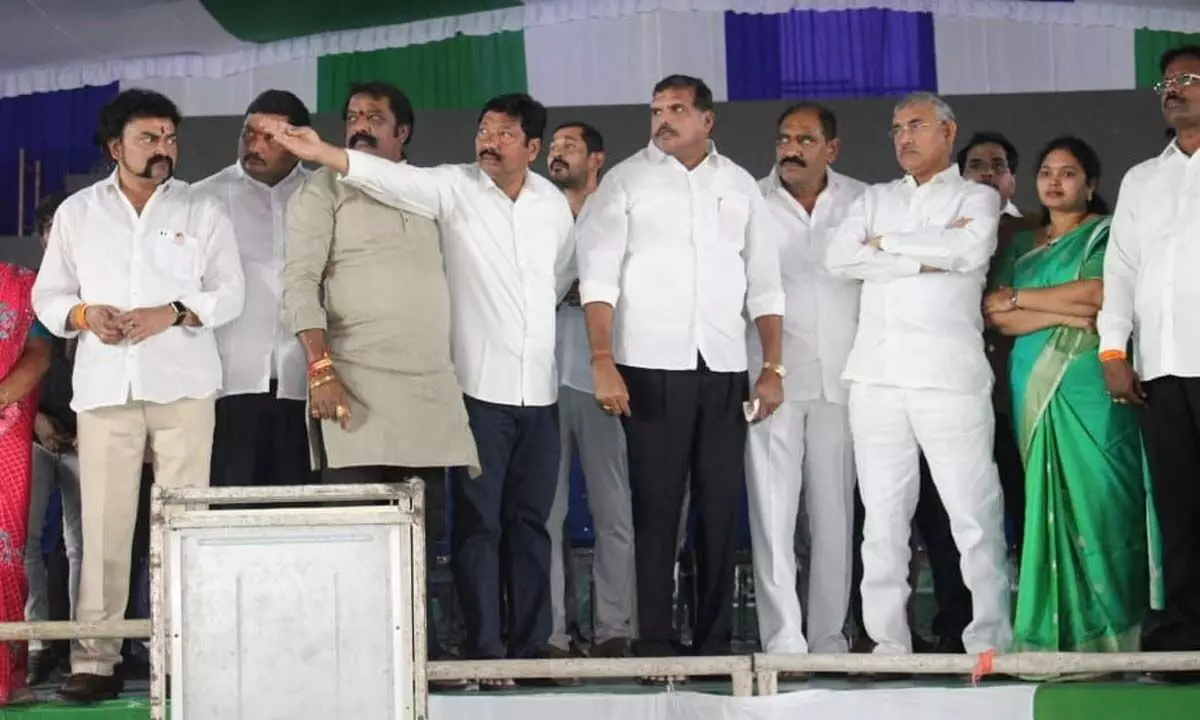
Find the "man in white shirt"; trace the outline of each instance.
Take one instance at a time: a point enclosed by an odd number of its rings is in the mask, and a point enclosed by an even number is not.
[[[778,265],[777,226],[752,176],[718,152],[709,138],[715,118],[711,91],[701,79],[673,74],[656,84],[651,107],[651,143],[608,173],[584,209],[578,225],[580,292],[586,315],[596,400],[603,410],[621,416],[626,435],[635,532],[638,639],[634,651],[641,656],[669,656],[679,652],[672,614],[679,517],[687,484],[696,516],[697,602],[692,650],[700,655],[726,653],[730,650],[736,525],[743,485],[747,420],[764,420],[782,403],[784,369],[781,356],[782,318],[785,302]],[[752,391],[747,377],[746,314],[755,321],[762,336],[763,371]]]
[[[830,168],[839,151],[836,115],[820,105],[804,103],[786,109],[776,124],[776,166],[759,184],[769,209],[785,232],[778,235],[780,268],[786,299],[782,358],[789,371],[784,383],[786,400],[770,418],[750,428],[747,443],[748,496],[759,634],[766,653],[846,653],[849,647],[843,632],[850,596],[854,502],[854,470],[846,391],[839,380],[852,344],[857,323],[860,283],[830,276],[824,266],[825,248],[850,207],[867,186]],[[797,593],[797,566],[794,546],[800,498],[804,497],[809,556],[806,641],[801,606]],[[748,345],[752,378],[759,374],[762,341],[752,329]]]
[[[878,653],[911,653],[913,648],[906,615],[911,524],[920,493],[919,453],[925,453],[936,488],[949,516],[965,582],[972,595],[972,620],[962,634],[967,652],[1005,651],[1011,643],[1010,602],[1006,568],[1002,494],[992,454],[995,422],[990,395],[993,379],[984,348],[980,302],[988,265],[995,247],[1000,204],[995,189],[963,179],[950,159],[956,128],[953,112],[938,96],[919,92],[896,104],[891,130],[897,157],[907,176],[897,181],[871,186],[850,211],[829,247],[826,263],[833,275],[863,280],[859,326],[843,378],[850,384],[849,408],[860,491],[865,509],[862,594],[864,623]]]
[[[1130,169],[1121,183],[1104,269],[1104,300],[1097,322],[1100,338],[1099,348],[1107,386],[1114,402],[1145,405],[1145,440],[1162,543],[1162,577],[1164,601],[1161,613],[1147,624],[1142,648],[1153,651],[1200,651],[1200,447],[1200,328],[1194,316],[1200,304],[1200,246],[1195,242],[1200,229],[1200,113],[1200,46],[1192,45],[1166,51],[1159,64],[1164,77],[1156,86],[1166,120],[1176,135],[1164,152]],[[1131,344],[1134,355],[1132,367],[1127,357]]]
[[[602,411],[595,403],[585,320],[576,284],[559,308],[557,318],[557,358],[560,378],[559,413],[561,445],[558,484],[547,527],[551,538],[551,590],[554,609],[553,632],[550,641],[552,655],[570,655],[572,646],[567,620],[566,597],[573,597],[570,544],[564,527],[569,507],[572,457],[578,451],[587,489],[587,499],[593,522],[594,554],[592,569],[594,582],[593,603],[595,630],[590,654],[595,657],[620,657],[626,655],[634,629],[633,619],[635,590],[633,527],[624,432],[618,419]],[[554,130],[547,157],[548,176],[564,193],[575,216],[579,215],[587,198],[596,190],[605,160],[604,140],[599,131],[584,122],[567,122]]]
[[[55,216],[48,246],[32,295],[38,317],[53,334],[78,340],[73,378],[81,484],[83,552],[76,620],[88,624],[123,618],[128,597],[132,540],[147,439],[154,459],[155,482],[167,487],[201,487],[209,484],[215,398],[221,387],[222,370],[213,329],[237,319],[243,304],[243,276],[232,226],[220,204],[173,177],[180,115],[174,103],[156,92],[126,89],[101,110],[97,138],[117,166],[112,175],[66,199]],[[72,653],[72,673],[60,692],[65,701],[84,703],[116,697],[122,686],[113,669],[121,661],[121,640],[81,640]]]
[[[194,186],[194,191],[209,195],[221,203],[232,221],[245,276],[245,302],[241,317],[216,331],[223,370],[222,397],[217,401],[211,479],[213,486],[304,484],[314,480],[310,468],[306,412],[306,362],[298,340],[281,323],[287,202],[308,174],[296,158],[256,129],[255,122],[263,116],[285,119],[296,126],[310,126],[310,114],[300,98],[284,90],[266,90],[248,106],[240,138],[240,160]]]
[[[323,143],[313,130],[264,120],[261,126],[298,157],[325,165],[344,175],[342,181],[389,205],[439,221],[451,292],[452,352],[482,467],[482,476],[470,477],[465,469],[456,469],[452,477],[455,575],[467,630],[467,658],[528,658],[543,654],[552,629],[549,589],[550,542],[545,526],[557,485],[559,438],[556,406],[558,383],[555,364],[555,309],[573,279],[572,213],[565,196],[548,180],[529,170],[541,150],[546,122],[546,108],[526,94],[493,97],[482,109],[475,139],[476,164],[419,168]],[[507,649],[501,637],[501,584],[507,588]],[[502,559],[501,538],[507,552]]]

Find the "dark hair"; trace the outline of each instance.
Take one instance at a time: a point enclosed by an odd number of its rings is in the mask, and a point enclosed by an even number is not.
[[[579,121],[570,121],[562,123],[555,128],[554,133],[564,129],[575,128],[579,128],[589,154],[603,152],[605,151],[603,135],[596,128],[585,122]]]
[[[544,140],[547,123],[547,111],[543,105],[526,93],[511,93],[492,98],[485,104],[479,114],[477,122],[481,121],[486,114],[490,112],[502,114],[514,119],[519,119],[527,146],[532,139]]]
[[[788,118],[794,114],[802,112],[814,112],[817,116],[826,141],[837,139],[837,119],[833,111],[820,104],[812,102],[801,102],[786,108],[779,117],[776,124],[778,130]]]
[[[702,79],[688,75],[674,74],[660,80],[653,88],[653,93],[657,94],[669,90],[692,90],[694,97],[694,107],[702,111],[714,111],[714,106],[712,91]]]
[[[45,197],[38,204],[34,213],[35,231],[38,236],[43,235],[52,224],[55,213],[66,197],[66,193],[57,193]]]
[[[290,125],[298,127],[306,127],[311,126],[311,117],[309,111],[301,99],[289,91],[276,89],[268,89],[257,96],[246,109],[245,115],[258,114],[266,114],[284,116]]]
[[[1010,172],[1015,173],[1018,167],[1019,155],[1016,148],[1003,134],[996,132],[979,132],[971,136],[964,147],[958,152],[956,159],[960,172],[965,171],[969,153],[975,148],[982,145],[992,144],[1000,146],[1003,150],[1006,157],[1006,161]]]
[[[165,96],[153,91],[133,88],[123,91],[102,107],[99,113],[98,125],[94,138],[95,142],[108,153],[108,142],[121,138],[125,128],[132,120],[149,118],[170,120],[178,128],[183,120],[175,103]]]
[[[1183,58],[1187,58],[1200,60],[1200,45],[1192,44],[1188,44],[1168,49],[1161,55],[1159,65],[1161,74],[1165,74],[1168,66],[1178,59]]]
[[[350,87],[343,105],[342,116],[344,121],[348,113],[350,102],[355,95],[365,95],[374,99],[386,99],[390,110],[396,121],[396,128],[395,132],[398,136],[400,127],[409,127],[409,133],[404,143],[405,147],[411,142],[415,129],[415,119],[413,107],[409,99],[403,91],[394,84],[382,81],[370,81],[359,83],[353,83]]]
[[[1061,136],[1050,141],[1038,154],[1034,168],[1035,177],[1040,171],[1040,167],[1051,152],[1061,150],[1068,152],[1078,161],[1085,174],[1085,178],[1094,188],[1098,185],[1101,174],[1101,163],[1098,155],[1088,143],[1074,136]],[[1088,213],[1101,214],[1110,214],[1110,207],[1095,188],[1086,208]],[[1042,214],[1042,225],[1049,224],[1049,211],[1043,207]]]

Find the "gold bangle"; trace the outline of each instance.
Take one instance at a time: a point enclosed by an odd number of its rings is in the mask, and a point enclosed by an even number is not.
[[[86,312],[89,306],[85,303],[80,303],[71,311],[71,320],[74,325],[76,330],[81,331],[86,331],[90,329],[86,320]]]
[[[314,380],[309,383],[309,387],[310,391],[318,388],[335,380],[337,378],[331,373]]]

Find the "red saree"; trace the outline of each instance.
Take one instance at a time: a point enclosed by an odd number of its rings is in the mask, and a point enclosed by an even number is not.
[[[19,622],[23,620],[26,589],[24,570],[24,549],[28,520],[33,424],[37,409],[37,392],[0,410],[0,622]],[[31,295],[35,274],[26,268],[0,263],[0,379],[7,377],[23,354],[28,332],[34,320]],[[26,643],[0,643],[0,706],[7,704],[13,691],[25,687],[26,659]]]

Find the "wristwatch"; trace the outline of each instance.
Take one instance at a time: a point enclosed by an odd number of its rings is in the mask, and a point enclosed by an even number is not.
[[[178,301],[172,301],[170,306],[176,315],[175,319],[172,323],[172,326],[179,326],[183,324],[189,311],[187,307],[182,303]]]
[[[787,377],[787,369],[781,364],[766,362],[764,362],[762,368],[773,372],[782,379]]]

